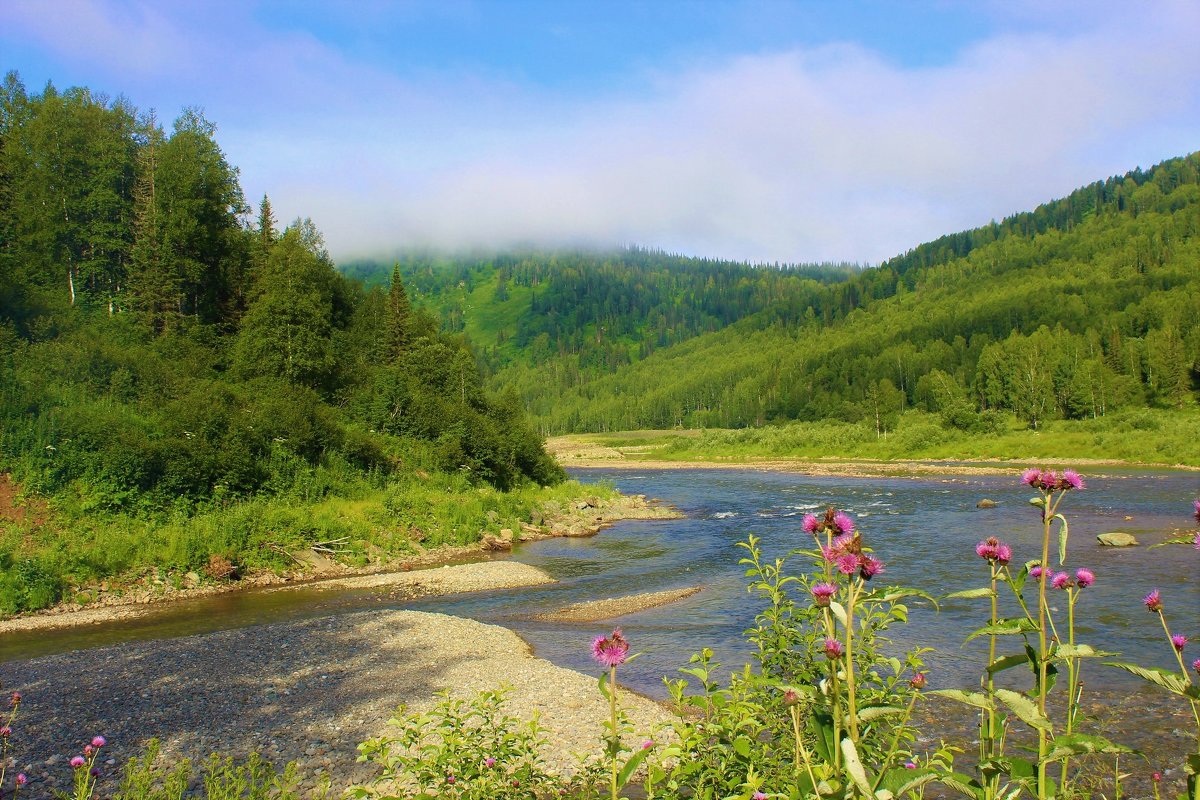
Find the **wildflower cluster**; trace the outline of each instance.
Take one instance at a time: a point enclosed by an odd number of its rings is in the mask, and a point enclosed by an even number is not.
[[[8,752],[14,724],[20,709],[22,697],[20,693],[13,691],[9,697],[6,711],[0,714],[0,795],[3,795],[6,782],[6,775],[9,761]],[[13,794],[14,798],[27,783],[27,776],[23,773],[18,772],[15,776],[13,782]]]
[[[1025,471],[1022,476],[1022,482],[1036,489],[1046,492],[1077,490],[1085,488],[1084,482],[1079,474],[1073,470],[1067,469],[1060,476],[1051,470],[1041,470],[1037,468],[1032,468]]]

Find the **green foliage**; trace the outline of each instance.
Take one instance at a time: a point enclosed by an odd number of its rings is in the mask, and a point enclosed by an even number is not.
[[[546,770],[539,752],[546,742],[546,733],[535,720],[524,722],[503,712],[505,690],[486,691],[469,701],[452,697],[448,691],[439,693],[436,705],[426,713],[405,713],[403,706],[389,723],[398,728],[397,733],[361,743],[359,761],[375,762],[381,774],[370,783],[351,787],[347,796],[357,798],[425,798],[452,797],[470,800],[543,798],[557,796],[564,784]]]

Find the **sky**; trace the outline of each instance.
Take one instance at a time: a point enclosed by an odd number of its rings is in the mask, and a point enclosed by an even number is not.
[[[311,216],[335,258],[386,257],[400,250],[638,245],[691,255],[770,263],[845,261],[874,264],[928,240],[1032,208],[1090,182],[1200,149],[1200,4],[1190,0],[1061,0],[849,0],[822,2],[419,0],[336,2],[4,0],[0,4],[0,69],[16,69],[28,88],[81,86],[127,99],[169,123],[186,106],[202,107],[252,204],[267,193],[280,221]]]

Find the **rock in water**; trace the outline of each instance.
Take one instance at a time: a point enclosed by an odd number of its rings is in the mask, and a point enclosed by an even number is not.
[[[1122,547],[1137,546],[1139,541],[1131,534],[1123,532],[1109,532],[1097,535],[1097,539],[1100,544],[1105,546]]]
[[[978,501],[975,508],[984,509],[988,509],[997,507],[997,502],[991,499],[985,498]]]

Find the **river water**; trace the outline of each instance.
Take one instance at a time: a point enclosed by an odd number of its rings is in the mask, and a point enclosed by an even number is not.
[[[465,616],[515,629],[543,657],[566,667],[595,673],[588,650],[591,636],[611,630],[611,624],[546,623],[536,616],[571,603],[673,588],[701,586],[704,591],[677,603],[623,617],[619,623],[641,657],[622,671],[622,680],[648,695],[664,697],[663,676],[674,677],[695,650],[710,646],[728,670],[738,669],[750,656],[742,636],[761,604],[746,591],[739,543],[753,533],[770,559],[812,542],[800,529],[802,515],[833,505],[856,516],[866,542],[888,566],[878,581],[919,587],[936,595],[985,585],[988,567],[973,553],[977,541],[992,534],[1012,544],[1018,562],[1040,555],[1039,513],[1027,503],[1031,493],[1012,476],[921,478],[841,478],[743,470],[577,470],[572,475],[585,482],[608,481],[625,493],[645,494],[673,505],[687,515],[681,520],[620,522],[592,538],[546,540],[517,546],[511,558],[547,570],[559,583],[544,587],[404,602],[389,599],[385,590],[248,592],[181,602],[149,618],[89,628],[5,636],[0,661],[117,642],[192,634],[224,628],[382,607],[405,607]],[[1147,548],[1179,528],[1192,529],[1191,500],[1200,494],[1200,473],[1104,468],[1103,475],[1087,476],[1088,489],[1068,495],[1061,508],[1072,526],[1068,568],[1090,567],[1098,578],[1079,603],[1078,640],[1146,665],[1173,667],[1174,659],[1155,617],[1147,613],[1140,599],[1154,587],[1161,591],[1173,629],[1196,641],[1185,655],[1200,656],[1200,554],[1190,547]],[[978,682],[982,641],[963,649],[964,634],[985,623],[985,600],[945,602],[938,613],[914,603],[908,624],[892,629],[895,647],[930,646],[931,684],[967,687]],[[1114,669],[1088,665],[1092,686],[1120,689],[1137,681]],[[1112,529],[1135,533],[1144,546],[1121,549],[1099,547],[1095,535]],[[996,509],[976,509],[978,499],[997,500]],[[807,566],[802,556],[794,558],[797,570]]]

